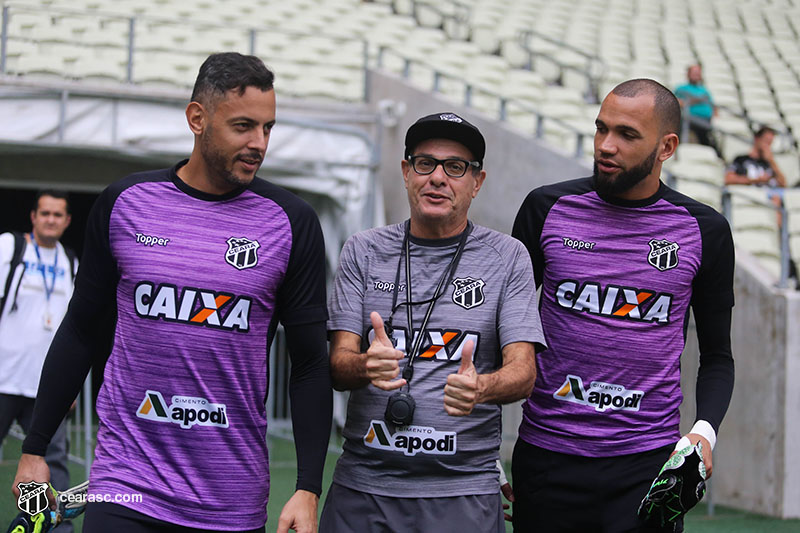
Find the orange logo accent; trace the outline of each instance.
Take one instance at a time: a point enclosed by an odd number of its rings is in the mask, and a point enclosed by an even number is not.
[[[637,307],[636,305],[632,304],[625,304],[612,315],[619,316],[625,316]],[[654,294],[651,292],[642,291],[636,295],[639,304],[643,303],[646,300]]]
[[[442,336],[445,345],[432,344],[424,353],[420,354],[420,357],[425,358],[431,358],[454,338],[457,336],[458,332],[446,331]]]
[[[229,299],[230,301],[230,296],[220,295],[215,298],[216,309],[204,309],[198,312],[195,316],[190,319],[191,322],[196,322],[201,323],[205,321],[209,316],[217,310],[221,308]]]
[[[145,414],[145,415],[149,413],[152,408],[152,404],[149,398],[147,398],[144,404],[140,410],[140,413]]]

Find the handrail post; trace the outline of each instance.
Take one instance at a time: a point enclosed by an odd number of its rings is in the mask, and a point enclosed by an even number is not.
[[[257,31],[254,27],[249,30],[249,55],[256,55],[256,47]]]
[[[133,82],[133,64],[135,40],[134,35],[135,37],[136,18],[132,16],[129,20],[129,31],[128,46],[127,71],[126,75],[128,84]]]
[[[369,102],[370,92],[370,82],[369,59],[369,44],[367,40],[363,40],[362,43],[363,75],[363,99],[364,103]]]
[[[781,266],[779,287],[784,288],[788,287],[788,282],[790,266],[789,233],[789,215],[787,210],[783,204],[778,208],[776,208],[780,214],[781,225],[780,226],[780,242],[781,246],[780,250],[781,254]]]
[[[4,74],[6,70],[7,47],[8,41],[8,29],[9,9],[9,5],[4,5],[2,9],[2,19],[0,23],[0,74]]]
[[[376,61],[376,65],[378,70],[382,70],[383,68],[383,58],[386,47],[382,45],[381,44],[378,48],[377,56]]]
[[[63,143],[65,139],[66,133],[67,108],[69,96],[69,92],[66,90],[62,90],[60,97],[59,111],[58,130],[57,138],[59,143]]]
[[[682,116],[681,133],[680,138],[682,143],[689,143],[689,127],[691,118],[686,111],[682,112]]]
[[[721,200],[722,208],[722,214],[727,220],[730,225],[732,225],[731,193],[727,187],[722,187],[722,196]]]

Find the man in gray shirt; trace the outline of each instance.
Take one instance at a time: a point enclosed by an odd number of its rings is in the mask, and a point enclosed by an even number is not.
[[[320,523],[321,532],[404,531],[504,531],[496,463],[501,439],[501,404],[528,397],[536,376],[535,352],[544,348],[529,257],[522,244],[508,236],[469,222],[468,209],[487,176],[482,168],[486,142],[477,128],[454,113],[439,113],[419,119],[407,132],[402,170],[410,206],[410,221],[354,234],[343,247],[330,304],[331,371],[336,389],[351,391],[344,433],[344,452],[339,459]]]

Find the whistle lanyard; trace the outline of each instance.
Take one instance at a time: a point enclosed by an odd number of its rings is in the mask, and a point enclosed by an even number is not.
[[[471,224],[462,232],[457,248],[444,272],[440,278],[432,298],[418,302],[412,302],[410,255],[410,221],[406,221],[403,243],[403,251],[398,262],[393,293],[391,314],[386,324],[387,332],[391,334],[392,324],[392,317],[399,306],[405,305],[409,330],[409,339],[413,339],[411,350],[407,351],[408,361],[403,371],[402,375],[409,385],[413,374],[413,364],[418,354],[435,304],[444,292],[445,281],[450,281],[456,270],[464,249],[467,238],[472,228]],[[420,305],[428,303],[428,307],[425,314],[419,331],[415,337],[413,333],[413,314],[412,309],[413,305]],[[400,276],[400,268],[403,258],[405,262],[406,286],[406,302],[397,304]]]
[[[52,269],[52,280],[50,286],[48,286],[45,265],[43,264],[38,245],[34,237],[33,233],[31,233],[31,242],[33,245],[39,265],[39,269],[42,275],[45,294],[48,304],[51,296],[54,291],[57,274],[58,252],[58,246],[56,245],[55,250],[54,261]]]

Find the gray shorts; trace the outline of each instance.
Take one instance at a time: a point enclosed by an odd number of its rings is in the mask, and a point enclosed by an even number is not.
[[[398,498],[374,495],[350,489],[332,482],[326,499],[319,525],[319,533],[410,533],[414,532],[461,533],[500,533],[505,531],[500,493],[487,495],[474,495],[434,498]]]

